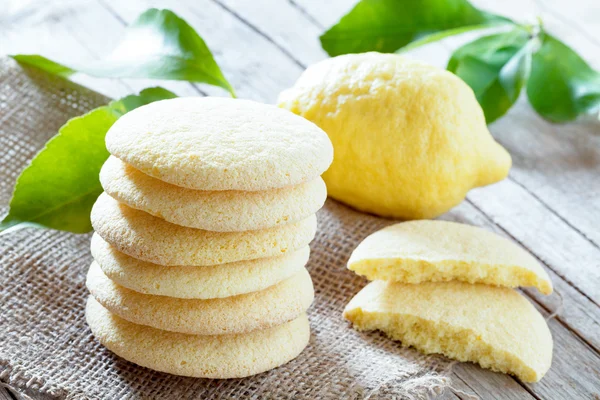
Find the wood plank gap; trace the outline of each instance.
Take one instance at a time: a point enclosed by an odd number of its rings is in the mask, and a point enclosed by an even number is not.
[[[540,396],[536,394],[533,390],[520,380],[517,378],[511,376],[517,383],[533,397],[537,400],[543,400]]]
[[[207,93],[195,85],[194,83],[190,82],[189,81],[189,85],[199,94],[203,96],[208,96],[208,93]]]
[[[592,351],[594,353],[600,357],[600,350],[580,334],[565,321],[561,317],[559,313],[553,318],[557,321],[577,338],[585,345],[589,347]],[[556,310],[552,310],[525,291],[520,292],[526,296],[530,299],[537,304],[549,314],[551,314]],[[547,324],[550,320],[546,320]]]
[[[322,24],[317,21],[305,8],[301,6],[294,0],[288,0],[288,3],[298,10],[299,13],[307,20],[317,27],[324,30],[325,28]]]
[[[302,69],[306,69],[306,65],[299,60],[290,52],[282,46],[276,42],[269,36],[253,24],[248,21],[236,12],[225,5],[218,0],[212,0],[213,4],[214,3],[230,14],[249,28],[262,37],[274,46],[283,54],[287,57]]]
[[[523,189],[529,194],[533,197],[545,208],[553,214],[564,223],[584,238],[597,249],[600,250],[600,245],[596,241],[589,237],[564,217],[545,202],[544,200],[522,183],[513,176],[509,174],[508,179]]]
[[[452,374],[457,378],[467,387],[477,396],[481,398],[480,394],[464,379],[456,372]],[[455,390],[451,385],[448,390],[451,390],[453,394],[462,400],[464,400],[465,399],[453,390]]]
[[[97,0],[98,3],[116,19],[124,26],[128,25],[125,19],[124,19],[108,4],[103,0]]]
[[[17,400],[17,399],[13,393],[7,388],[2,386],[0,386],[0,400]]]

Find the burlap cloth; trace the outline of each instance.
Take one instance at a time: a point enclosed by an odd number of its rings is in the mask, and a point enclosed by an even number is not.
[[[88,249],[90,235],[78,235],[47,230],[24,229],[0,237],[0,380],[28,393],[40,393],[68,399],[99,398],[105,399],[146,398],[182,399],[187,398],[300,398],[304,399],[389,398],[422,398],[442,392],[449,384],[447,373],[448,362],[444,358],[423,356],[411,349],[406,349],[380,334],[355,332],[341,315],[344,306],[366,282],[344,268],[349,255],[361,238],[391,222],[356,212],[330,199],[319,213],[319,231],[311,246],[312,253],[308,267],[315,283],[316,299],[309,312],[312,328],[310,345],[297,359],[277,369],[246,379],[222,380],[195,379],[164,374],[134,365],[112,354],[94,339],[84,320],[84,305],[87,294],[84,283],[91,257]],[[30,70],[24,70],[10,59],[0,59],[0,212],[6,211],[15,179],[26,164],[66,120],[107,102],[107,98],[72,83]]]

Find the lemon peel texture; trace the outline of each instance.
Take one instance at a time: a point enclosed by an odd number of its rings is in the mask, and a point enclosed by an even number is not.
[[[346,55],[328,59],[310,66],[300,77],[294,86],[280,93],[278,105],[312,121],[328,134],[333,144],[335,154],[333,163],[323,176],[330,196],[360,210],[384,216],[406,219],[427,219],[439,216],[462,201],[470,189],[500,181],[506,177],[511,165],[511,158],[507,151],[493,139],[486,126],[484,115],[470,87],[450,72],[397,55],[372,53]]]

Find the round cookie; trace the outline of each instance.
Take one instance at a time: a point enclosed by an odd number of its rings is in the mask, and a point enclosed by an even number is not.
[[[223,379],[248,377],[275,368],[297,357],[307,345],[310,337],[310,328],[306,314],[284,324],[264,330],[255,331],[245,334],[220,335],[212,336],[193,335],[170,332],[131,323],[109,312],[90,296],[86,308],[86,319],[94,336],[107,348],[122,358],[139,365],[159,371],[184,376]]]
[[[95,299],[112,313],[135,324],[145,325],[167,331],[203,335],[212,335],[242,333],[265,329],[293,320],[308,309],[314,298],[314,291],[309,273],[306,269],[283,281],[264,290],[230,297],[215,299],[184,299],[143,294],[118,285],[106,277],[95,261],[89,268],[86,282],[87,288]]]
[[[92,208],[91,221],[96,232],[104,239],[120,251],[138,259],[162,265],[174,265],[207,266],[280,255],[302,248],[312,240],[316,231],[316,218],[315,214],[301,221],[263,230],[239,232],[213,232],[175,225],[142,211],[120,204],[103,192]]]
[[[141,171],[163,181],[187,188],[205,190],[263,190],[294,185],[314,179],[323,173],[333,160],[333,148],[327,135],[313,123],[288,111],[269,105],[246,100],[211,97],[189,97],[159,101],[138,108],[121,117],[110,129],[106,136],[106,144],[110,153]]]
[[[298,250],[287,253],[282,256],[271,257],[212,266],[197,267],[191,266],[163,266],[136,259],[118,251],[98,235],[94,234],[91,241],[91,252],[93,257],[107,277],[118,284],[141,293],[181,298],[193,298],[198,299],[221,298],[262,290],[290,277],[301,270],[308,261],[310,250],[308,245]]]
[[[114,157],[109,157],[100,172],[100,180],[106,193],[120,202],[136,209],[142,210],[175,224],[204,230],[225,232],[263,229],[304,219],[313,214],[322,207],[327,196],[327,191],[324,181],[319,177],[304,183],[283,188],[259,191],[202,191],[180,187],[162,181],[145,174]]]

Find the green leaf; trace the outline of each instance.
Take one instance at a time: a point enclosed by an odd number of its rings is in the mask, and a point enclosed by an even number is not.
[[[34,66],[47,72],[64,78],[68,78],[76,72],[78,72],[64,65],[57,63],[42,56],[38,55],[15,55],[11,57],[18,62],[27,65]]]
[[[574,51],[562,42],[549,34],[542,32],[541,37],[541,48],[533,55],[531,72],[527,87],[527,92],[529,100],[535,111],[544,118],[554,122],[564,122],[573,120],[582,114],[600,111],[600,73],[594,70]]]
[[[107,106],[119,117],[132,110],[147,104],[157,101],[174,98],[178,97],[174,93],[161,87],[154,87],[152,88],[147,88],[141,91],[139,95],[129,95],[116,101],[112,101]]]
[[[101,167],[109,155],[104,144],[105,133],[119,117],[135,108],[158,100],[176,97],[174,94],[162,88],[151,88],[143,90],[139,95],[131,95],[93,110],[83,116],[71,118],[34,158],[21,174],[17,180],[9,211],[0,224],[0,231],[22,224],[26,225],[83,233],[92,230],[89,216],[93,204],[102,190],[99,180],[99,174]]]
[[[508,19],[481,11],[474,7],[466,0],[362,0],[335,25],[323,34],[320,38],[323,49],[331,56],[371,51],[386,52],[393,52],[413,41],[436,32],[468,26],[479,25],[488,25],[496,23],[507,23]]]
[[[457,49],[453,54],[448,64],[447,69],[463,79],[473,90],[484,112],[487,123],[491,123],[506,113],[517,100],[529,74],[531,62],[531,58],[534,42],[530,40],[529,32],[519,28],[509,31],[482,37]]]
[[[112,78],[145,78],[188,81],[205,83],[221,87],[228,91],[231,95],[235,96],[233,88],[225,78],[204,41],[188,23],[169,10],[149,9],[141,15],[127,28],[123,39],[117,47],[106,59],[85,64],[67,63],[60,64],[39,55],[16,55],[12,57],[19,62],[36,67],[60,76],[67,77],[76,72],[80,72],[97,77]]]
[[[410,43],[407,45],[396,51],[396,53],[401,54],[421,46],[441,40],[451,36],[459,35],[460,34],[475,30],[485,29],[490,27],[490,24],[484,24],[480,25],[471,25],[450,29],[427,35]]]

